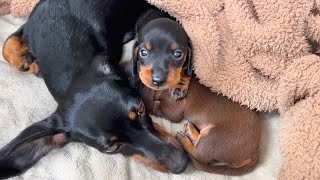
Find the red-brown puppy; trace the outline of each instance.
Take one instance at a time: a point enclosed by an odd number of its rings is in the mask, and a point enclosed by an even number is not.
[[[168,93],[168,91],[155,91],[143,85],[142,92],[143,100],[146,106],[147,111],[153,115],[165,118],[175,123],[181,122],[184,117],[188,122],[185,126],[184,132],[178,133],[177,137],[184,149],[191,157],[193,164],[197,169],[212,173],[218,173],[230,175],[240,175],[249,172],[256,166],[259,158],[259,146],[261,133],[258,115],[246,107],[234,102],[223,96],[210,91],[210,89],[200,84],[198,80],[194,78],[191,81],[188,94],[185,98],[178,100],[173,99]]]

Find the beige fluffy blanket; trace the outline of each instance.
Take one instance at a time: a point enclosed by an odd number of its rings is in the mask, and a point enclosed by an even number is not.
[[[209,87],[214,91],[220,92],[237,101],[259,110],[279,110],[283,118],[281,129],[280,144],[283,161],[280,175],[280,179],[320,179],[320,58],[315,55],[319,48],[320,32],[319,1],[300,0],[180,0],[148,0],[153,4],[175,16],[182,24],[191,38],[194,46],[195,56],[195,73],[203,84]]]
[[[182,24],[191,38],[193,43],[195,55],[195,72],[203,84],[218,92],[223,93],[234,100],[256,109],[268,111],[279,110],[283,118],[280,135],[281,154],[283,158],[280,179],[302,179],[311,178],[320,179],[320,64],[320,58],[314,54],[318,50],[320,38],[320,18],[318,14],[320,4],[318,0],[214,0],[148,0],[148,1],[175,16]],[[21,1],[21,5],[25,5],[26,1],[20,0],[0,0],[0,4],[5,4],[17,15],[27,15],[37,0],[27,1],[29,6],[22,6],[17,2]]]

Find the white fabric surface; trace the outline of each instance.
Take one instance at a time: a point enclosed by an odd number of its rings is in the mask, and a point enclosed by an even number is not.
[[[260,161],[256,169],[252,172],[243,176],[233,177],[202,172],[195,170],[190,164],[185,172],[179,175],[160,173],[145,167],[122,155],[105,155],[94,149],[85,145],[77,143],[71,143],[62,149],[53,151],[43,158],[33,167],[24,174],[12,179],[43,180],[51,179],[60,180],[107,180],[125,180],[174,179],[172,180],[193,179],[201,180],[210,179],[222,180],[226,179],[267,180],[277,179],[278,174],[281,162],[278,140],[278,134],[281,120],[277,113],[260,113],[262,130],[261,149],[261,154]],[[6,144],[25,128],[35,122],[45,118],[54,111],[57,105],[48,91],[42,79],[38,78],[33,75],[25,75],[17,74],[1,56],[0,63],[0,148]],[[25,19],[18,19],[8,15],[0,17],[0,41],[1,53],[3,43],[7,37],[22,25]],[[182,124],[172,124],[163,119],[155,118],[156,121],[170,132],[175,133],[182,128]],[[126,47],[125,56],[127,60],[130,55],[130,49],[132,43]]]

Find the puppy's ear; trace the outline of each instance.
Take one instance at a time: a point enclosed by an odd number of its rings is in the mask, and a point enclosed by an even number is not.
[[[137,66],[138,60],[138,44],[137,40],[134,44],[133,48],[132,59],[131,57],[132,72],[132,76],[135,77],[137,76],[138,72],[138,64]]]
[[[186,72],[185,74],[189,77],[193,76],[192,75],[193,61],[193,48],[191,43],[189,40],[188,46],[188,50],[186,60],[186,65],[187,67]]]
[[[35,123],[21,132],[20,134],[0,150],[0,179],[8,178],[14,176],[18,175],[26,171],[36,163],[44,156],[48,153],[53,149],[63,147],[67,142],[67,134],[63,132],[59,126],[59,123],[61,126],[62,123],[58,116],[53,115],[48,118],[39,122]]]

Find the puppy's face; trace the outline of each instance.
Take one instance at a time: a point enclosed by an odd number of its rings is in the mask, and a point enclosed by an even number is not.
[[[173,88],[179,83],[185,62],[188,57],[188,51],[190,51],[189,44],[189,39],[182,26],[174,21],[164,18],[160,18],[152,21],[145,25],[140,32],[138,37],[138,41],[134,50],[134,55],[137,59],[139,63],[138,65],[138,69],[139,76],[142,82],[147,86],[152,89],[159,90],[163,90]]]

